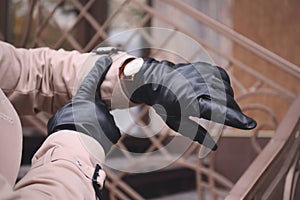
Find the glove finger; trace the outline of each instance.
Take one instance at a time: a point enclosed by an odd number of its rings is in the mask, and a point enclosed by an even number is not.
[[[223,81],[230,85],[231,83],[230,82],[230,78],[227,72],[222,68],[218,66],[216,66],[220,74]]]
[[[177,64],[175,67],[178,72],[190,83],[194,91],[197,96],[207,95],[209,94],[217,99],[223,99],[221,95],[226,94],[231,96],[235,96],[233,90],[230,84],[230,80],[228,75],[225,70],[219,67],[211,65],[207,63],[198,62],[200,63],[188,64]]]
[[[97,108],[96,111],[97,121],[98,121],[101,128],[100,130],[99,126],[97,131],[102,130],[102,134],[98,136],[96,136],[96,138],[98,137],[101,144],[105,151],[106,152],[108,152],[112,145],[116,143],[118,143],[117,142],[121,136],[121,135],[120,131],[115,122],[114,118],[110,113],[105,103],[101,100],[97,100],[96,103]]]
[[[227,106],[227,107],[239,112],[242,112],[241,109],[235,100],[234,97],[233,97],[229,94],[224,93],[220,92],[221,95],[218,96],[221,98],[217,98],[212,96],[202,96],[202,98],[211,100],[211,101],[216,103],[217,104]],[[225,97],[227,98],[224,98]]]
[[[228,107],[238,112],[242,112],[241,108],[239,106],[233,97],[229,95],[226,95],[227,103],[227,107]]]
[[[214,90],[210,96],[206,95],[202,95],[200,98],[208,99],[211,100],[216,103],[222,105],[226,106],[233,109],[234,110],[240,112],[242,112],[241,109],[235,100],[232,94],[228,93],[225,93],[225,91],[221,91],[216,89],[217,90]],[[225,97],[227,98],[224,98]]]
[[[94,98],[95,96],[97,90],[105,78],[105,76],[110,67],[112,63],[112,59],[108,56],[101,56],[95,63],[93,67],[83,81],[75,97],[75,98],[86,99]],[[97,93],[101,93],[99,92],[97,92]]]
[[[207,80],[205,84],[208,88],[208,90],[206,94],[204,93],[205,95],[209,95],[208,94],[216,99],[226,100],[224,99],[225,95],[227,95],[233,97],[234,97],[234,93],[232,88],[230,84],[226,81],[223,80],[223,77],[220,77],[220,75],[216,76],[214,76],[209,78],[209,80]]]
[[[246,129],[246,130],[255,128],[256,126],[256,121],[242,113],[242,111],[233,109],[230,107],[225,106],[217,103],[209,99],[201,98],[199,99],[200,107],[200,117],[220,123],[224,123],[225,125],[241,129]]]
[[[187,137],[188,137],[194,141],[196,141],[201,144],[208,148],[213,150],[214,152],[217,148],[217,145],[211,136],[207,131],[207,130],[193,121],[189,119],[187,119],[183,121],[183,125],[181,125],[180,130],[179,130],[181,134]],[[195,130],[197,131],[195,135],[195,133],[196,132],[192,131],[190,130]]]
[[[203,127],[199,125],[198,128],[197,134],[193,140],[198,142],[200,143],[206,147],[214,151],[216,151],[218,147],[217,145],[211,136],[207,131],[207,130],[203,128]]]

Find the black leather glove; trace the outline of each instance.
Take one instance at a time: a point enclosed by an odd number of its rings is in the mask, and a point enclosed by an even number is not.
[[[117,142],[120,137],[120,132],[115,123],[113,117],[109,112],[106,105],[102,99],[101,99],[99,87],[104,79],[107,72],[112,63],[112,59],[107,56],[98,59],[93,67],[82,83],[75,96],[71,100],[71,101],[57,111],[54,115],[48,122],[48,134],[50,134],[62,130],[74,130],[89,135],[98,141],[103,147],[105,152],[109,151],[110,147]]]
[[[222,68],[201,62],[190,64],[174,64],[168,61],[159,62],[151,58],[147,58],[138,73],[134,76],[132,85],[128,90],[131,101],[138,103],[144,103],[148,105],[153,106],[156,111],[165,121],[168,126],[174,130],[196,141],[213,150],[217,150],[217,146],[214,141],[204,128],[189,119],[189,116],[199,117],[210,120],[230,126],[242,129],[251,129],[256,126],[256,122],[252,119],[244,115],[234,99],[234,94],[230,84],[230,80],[228,74]]]

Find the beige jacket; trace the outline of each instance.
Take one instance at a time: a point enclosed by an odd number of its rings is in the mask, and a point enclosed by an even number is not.
[[[35,178],[40,177],[49,177],[55,183],[49,184],[53,186],[58,183],[63,184],[66,179],[57,181],[54,179],[62,179],[61,172],[54,176],[55,173],[44,173],[54,169],[60,171],[75,177],[71,177],[71,180],[75,179],[79,172],[83,172],[71,184],[66,183],[64,187],[70,187],[71,190],[78,188],[83,179],[91,176],[90,169],[86,171],[79,168],[86,165],[85,169],[92,168],[97,163],[101,162],[104,158],[104,154],[103,150],[96,141],[91,138],[87,139],[79,133],[74,134],[70,134],[70,131],[63,131],[48,138],[35,156],[33,160],[31,173],[25,177],[23,182],[13,188],[19,169],[21,159],[22,145],[22,134],[20,121],[17,115],[33,115],[40,111],[53,113],[67,102],[75,93],[82,80],[99,56],[92,53],[80,53],[76,51],[52,50],[48,48],[26,49],[18,49],[9,44],[0,41],[0,125],[1,129],[0,138],[0,196],[9,198],[13,195],[20,197],[26,193],[25,191],[34,191],[37,189],[39,194],[47,194],[44,198],[51,196],[49,193],[57,191],[48,185],[43,187],[47,191],[41,191],[34,187],[29,190],[27,186],[33,185]],[[133,56],[123,53],[113,56],[113,63],[101,87],[101,91],[102,97],[106,99],[108,103],[111,101],[113,93],[117,94],[117,101],[124,102],[128,101],[121,91],[118,78],[119,68],[126,59]],[[70,168],[69,164],[62,164],[59,170],[55,168],[47,168],[52,164],[53,160],[62,160],[70,162],[74,164]],[[79,155],[73,149],[74,145],[80,146],[77,148]],[[78,159],[83,160],[83,164],[79,166]],[[62,140],[58,135],[63,135],[66,140]],[[58,191],[57,197],[62,197]],[[72,145],[66,141],[73,141]],[[71,156],[67,152],[73,152]],[[90,182],[86,180],[88,187]],[[64,191],[61,195],[66,195]],[[90,188],[84,191],[92,190]],[[72,188],[72,184],[76,185]],[[31,192],[28,194],[35,194]]]

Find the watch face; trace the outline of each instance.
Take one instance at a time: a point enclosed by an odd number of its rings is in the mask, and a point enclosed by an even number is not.
[[[131,76],[137,73],[141,68],[144,62],[145,61],[141,58],[136,58],[138,59],[135,59],[129,62],[124,69],[123,73],[124,73],[125,76]]]

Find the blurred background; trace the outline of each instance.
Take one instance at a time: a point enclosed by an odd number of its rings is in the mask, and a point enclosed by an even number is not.
[[[222,128],[222,135],[218,142],[219,149],[203,159],[198,158],[199,145],[193,143],[181,157],[169,166],[146,173],[130,173],[107,168],[108,179],[105,186],[104,196],[108,199],[259,199],[300,199],[299,162],[299,132],[300,100],[298,96],[300,89],[300,0],[256,0],[252,1],[242,0],[100,0],[0,0],[0,39],[19,47],[29,48],[44,47],[89,52],[98,45],[105,46],[115,46],[141,57],[151,56],[160,59],[167,59],[174,62],[189,61],[204,61],[214,63],[226,69],[230,76],[236,99],[245,113],[258,121],[257,129],[249,131],[243,131],[227,127]],[[158,151],[160,155],[149,159],[149,163],[135,163],[130,167],[149,168],[168,159],[169,152],[160,151],[160,147],[168,143],[174,136],[169,134],[170,130],[164,128],[160,133],[148,138],[134,137],[124,133],[118,147],[135,152],[147,152]],[[24,149],[19,179],[23,176],[30,166],[31,157],[45,138],[47,121],[50,116],[46,113],[40,113],[36,116],[22,116],[24,136]],[[140,123],[147,124],[149,108],[139,108],[137,118]],[[180,57],[160,49],[167,49],[180,55]],[[128,130],[136,128],[128,122]],[[183,145],[187,141],[183,138],[178,145]],[[129,162],[119,158],[117,162]],[[157,28],[166,28],[166,33]],[[182,33],[185,37],[178,37],[178,33]],[[158,27],[152,30],[145,27]],[[123,37],[115,37],[121,33]],[[137,131],[152,131],[138,129]],[[156,47],[155,49],[143,47]]]

